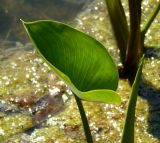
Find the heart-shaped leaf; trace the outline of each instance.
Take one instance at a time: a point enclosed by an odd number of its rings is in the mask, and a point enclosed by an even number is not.
[[[120,98],[118,94],[112,90],[116,90],[118,82],[118,74],[117,69],[113,61],[104,47],[104,46],[97,41],[93,38],[69,26],[59,22],[42,20],[43,21],[29,22],[23,22],[26,30],[34,44],[39,53],[42,57],[60,78],[64,80],[71,89],[79,98],[89,101],[96,101],[110,103],[120,103]]]

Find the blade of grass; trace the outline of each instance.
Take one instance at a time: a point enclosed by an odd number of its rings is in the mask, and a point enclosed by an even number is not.
[[[143,64],[144,58],[144,56],[143,56],[140,63],[135,79],[132,87],[131,95],[129,101],[126,115],[124,129],[123,127],[123,132],[122,136],[121,143],[134,143],[134,129],[135,113],[136,104],[138,92],[139,83],[142,71]]]

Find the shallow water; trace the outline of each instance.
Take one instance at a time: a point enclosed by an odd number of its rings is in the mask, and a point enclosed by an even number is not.
[[[31,44],[22,44],[22,42],[6,42],[1,43],[0,58],[0,66],[1,70],[0,75],[0,142],[4,142],[8,143],[12,142],[17,143],[23,142],[28,143],[50,143],[54,142],[59,143],[85,143],[85,139],[77,107],[71,92],[62,81],[59,80],[50,69],[34,51]],[[160,133],[160,125],[159,127],[160,118],[159,114],[160,108],[160,83],[160,51],[158,47],[157,49],[148,49],[143,70],[143,74],[139,92],[141,96],[138,99],[136,113],[136,126],[135,130],[136,134],[135,139],[137,143],[159,143]],[[99,103],[83,102],[90,122],[90,125],[94,140],[97,143],[118,143],[122,132],[123,122],[124,124],[125,111],[131,88],[128,84],[127,80],[120,80],[118,91],[122,96],[123,102],[118,106]],[[91,35],[103,43],[114,59],[117,65],[120,64],[119,55],[111,30],[110,24],[105,6],[104,1],[100,0],[96,0],[92,3],[91,3],[71,21],[67,21],[75,27]],[[159,30],[159,22],[154,22],[149,33],[150,35],[146,40],[146,45],[159,47],[159,41],[160,37]],[[149,14],[147,8],[143,15],[143,20]],[[144,8],[149,6],[153,7],[153,4],[143,4]],[[126,8],[126,14],[127,12],[127,8],[126,3],[122,3]],[[159,21],[160,17],[158,14],[157,21]],[[153,3],[157,1],[148,1]],[[73,0],[65,0],[70,2]]]
[[[44,19],[51,19],[66,22],[73,20],[76,16],[86,5],[92,1],[93,0],[44,0],[20,0],[22,1],[16,0],[1,0],[0,5],[0,18],[1,16],[0,25],[0,39],[5,40],[14,41],[18,41],[24,43],[28,42],[28,39],[20,21],[21,18],[25,21],[30,21]]]

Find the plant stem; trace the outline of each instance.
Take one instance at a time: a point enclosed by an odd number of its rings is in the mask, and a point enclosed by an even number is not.
[[[84,108],[83,107],[83,103],[82,105],[81,99],[79,99],[74,93],[75,98],[79,111],[83,125],[84,130],[87,142],[88,143],[93,143],[92,137],[90,129],[87,118],[85,112]]]
[[[129,32],[129,31],[126,18],[124,10],[122,6],[122,4],[120,0],[106,0],[106,4],[108,12],[112,27],[113,31],[117,44],[118,47],[120,51],[120,54],[121,60],[123,64],[125,63],[126,51],[128,42]]]
[[[141,31],[142,38],[144,39],[146,33],[153,21],[158,13],[160,9],[160,0],[158,3],[151,14],[148,20],[144,25]]]
[[[130,35],[127,49],[126,54],[126,58],[124,68],[125,68],[125,72],[128,77],[132,85],[132,83],[135,77],[137,71],[138,65],[139,62],[143,52],[143,47],[141,41],[140,25],[141,15],[141,0],[128,0],[129,5],[130,19]]]

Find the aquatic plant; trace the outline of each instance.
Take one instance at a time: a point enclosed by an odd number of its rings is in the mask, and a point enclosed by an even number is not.
[[[41,56],[48,64],[61,79],[64,80],[73,92],[76,100],[83,123],[84,130],[86,135],[87,143],[93,143],[92,138],[89,126],[81,100],[93,101],[109,103],[120,103],[120,98],[117,92],[115,92],[118,84],[118,71],[113,61],[108,53],[104,47],[97,41],[93,38],[65,24],[54,21],[48,21],[44,21],[28,22],[23,22],[24,25],[27,32],[35,46],[38,52]],[[134,101],[132,98],[129,105],[127,117],[130,115],[134,117],[134,115],[130,113],[130,110],[134,112],[135,108],[136,100],[138,89],[138,83],[140,78],[142,67],[142,63],[135,82],[134,82],[132,97],[134,96]],[[126,118],[126,124],[128,127],[128,123],[128,118]],[[133,117],[133,125],[129,125],[134,128],[134,119]],[[125,129],[124,134],[125,136]]]
[[[139,76],[142,69],[143,62],[141,62],[138,72],[137,73],[138,65],[143,54],[145,49],[144,41],[145,39],[145,35],[150,26],[158,13],[160,9],[160,1],[158,2],[156,7],[155,7],[147,21],[143,26],[142,28],[140,27],[141,21],[141,6],[142,0],[128,0],[129,10],[129,14],[130,22],[128,25],[125,14],[124,9],[120,0],[105,0],[106,2],[107,8],[112,26],[113,31],[117,44],[118,49],[119,47],[121,60],[123,67],[121,67],[120,72],[121,77],[125,78],[127,77],[132,85],[133,82],[132,90],[128,105],[123,133],[121,141],[121,143],[125,143],[127,142],[134,143],[134,127],[135,109],[138,91],[138,82],[140,77]]]
[[[121,68],[122,73],[122,77],[126,77],[129,78],[130,82],[132,83],[134,79],[138,66],[141,57],[144,52],[145,48],[144,42],[145,38],[145,35],[150,26],[158,13],[160,9],[160,1],[156,3],[158,4],[157,5],[153,10],[150,16],[142,28],[140,27],[141,21],[141,6],[142,0],[128,0],[129,10],[129,16],[130,20],[128,24],[126,18],[125,14],[124,9],[120,0],[106,0],[106,4],[112,26],[113,31],[117,44],[118,49],[119,47],[120,53],[121,61],[123,65]]]
[[[83,126],[85,130],[86,138],[88,143],[92,143],[92,139],[87,119],[82,105],[81,100],[91,101],[95,101],[109,103],[120,103],[121,101],[118,93],[114,91],[117,89],[118,83],[118,71],[112,59],[108,53],[103,45],[93,38],[77,30],[72,28],[69,26],[59,22],[53,21],[48,21],[44,21],[28,22],[23,22],[26,29],[37,50],[41,56],[61,79],[64,80],[69,87],[73,92],[80,112],[83,123]]]
[[[93,142],[89,126],[85,112],[81,100],[101,102],[110,103],[120,103],[120,99],[119,95],[115,91],[117,87],[118,81],[118,71],[113,61],[103,45],[91,37],[69,26],[59,22],[44,20],[33,22],[23,22],[25,28],[28,34],[35,46],[38,52],[41,56],[61,79],[64,80],[73,92],[77,103],[82,120],[85,133],[86,137],[88,143],[92,143]],[[140,63],[140,60],[144,51],[144,44],[145,34],[153,21],[158,12],[160,8],[160,1],[157,5],[151,16],[142,29],[140,28],[141,18],[141,0],[129,0],[130,24],[130,28],[128,28],[127,19],[126,21],[125,13],[120,0],[111,0],[113,1],[106,0],[107,5],[110,18],[118,48],[120,49],[120,53],[121,59],[123,65],[122,69],[123,77],[127,77],[130,81],[131,85],[133,82],[132,90],[130,98],[128,105],[121,143],[125,143],[127,142],[134,143],[134,126],[135,110],[138,92],[138,88],[140,77],[142,71],[143,59]]]

